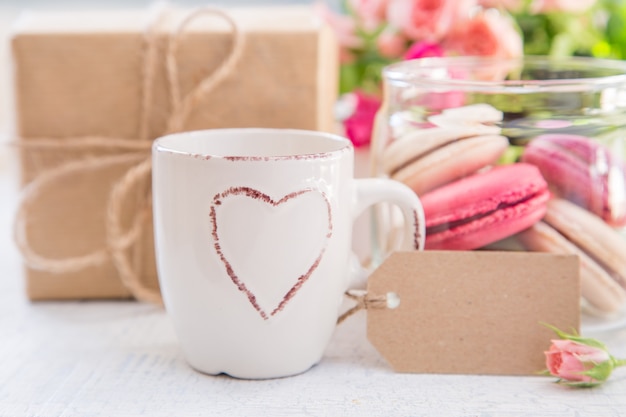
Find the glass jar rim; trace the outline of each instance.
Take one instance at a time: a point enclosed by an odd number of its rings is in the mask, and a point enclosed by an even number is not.
[[[418,85],[423,83],[433,87],[452,86],[459,88],[475,89],[488,89],[492,88],[503,89],[545,89],[577,86],[581,89],[596,88],[609,85],[626,84],[626,61],[588,57],[566,57],[528,56],[517,58],[502,58],[471,56],[457,56],[453,57],[429,57],[397,62],[386,66],[383,70],[383,75],[385,82],[398,83],[405,83],[411,85]],[[540,69],[550,69],[556,65],[563,69],[589,71],[594,69],[607,72],[607,75],[586,77],[531,79],[468,80],[442,77],[436,70],[449,68],[473,70],[484,70],[490,66],[499,66],[503,68],[518,68],[528,66]]]

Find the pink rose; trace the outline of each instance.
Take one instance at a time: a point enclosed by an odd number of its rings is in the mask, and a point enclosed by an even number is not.
[[[449,108],[463,106],[465,99],[465,95],[462,91],[449,90],[451,91],[429,92],[424,94],[422,98],[418,100],[419,104],[427,107],[431,111],[439,111]],[[405,60],[433,57],[440,57],[444,56],[444,51],[440,45],[426,41],[420,41],[414,43],[407,51],[404,56]],[[463,78],[461,72],[456,69],[449,69],[448,74],[451,78]]]
[[[578,14],[583,13],[590,9],[598,0],[534,0],[531,5],[531,12],[536,13],[566,12]]]
[[[410,48],[406,51],[404,55],[404,59],[406,60],[429,57],[442,57],[444,54],[444,52],[440,45],[435,43],[424,41],[420,41],[412,44]]]
[[[390,30],[386,30],[381,33],[377,39],[377,45],[378,51],[383,57],[390,58],[399,58],[404,53],[407,41],[404,36],[399,33]]]
[[[523,10],[526,2],[526,0],[479,0],[479,5],[483,7],[488,8],[492,7],[495,8],[502,7],[508,11],[517,12]]]
[[[373,128],[374,118],[381,104],[381,100],[377,96],[369,95],[359,91],[348,94],[348,100],[352,109],[350,116],[343,120],[346,135],[353,143],[355,147],[365,146],[370,143]]]
[[[600,381],[585,373],[591,370],[596,366],[610,360],[610,355],[604,350],[582,344],[569,340],[552,340],[552,344],[549,351],[545,352],[546,358],[546,364],[550,374],[568,381],[576,382],[597,383]]]
[[[377,27],[385,22],[386,11],[389,0],[348,0],[348,6],[349,8],[360,22],[363,28],[368,31],[375,30]]]
[[[363,47],[364,43],[362,39],[357,35],[356,30],[357,28],[355,20],[349,16],[335,13],[324,3],[320,1],[315,4],[315,11],[333,30],[340,46],[340,55],[342,63],[346,63],[351,61],[352,54],[349,50],[356,49]]]
[[[390,0],[387,10],[387,18],[391,25],[403,31],[408,38],[415,40],[428,40],[435,41],[440,39],[447,34],[456,16],[459,9],[463,9],[467,1],[449,0]]]
[[[602,383],[607,380],[615,368],[626,365],[626,359],[617,359],[610,355],[604,345],[596,339],[581,337],[575,334],[568,334],[550,325],[545,325],[556,333],[561,339],[553,340],[549,350],[545,352],[547,370],[549,374],[559,378],[559,382],[572,386],[583,387],[591,387]]]
[[[449,48],[462,55],[487,56],[506,58],[519,57],[523,55],[523,41],[511,17],[493,9],[482,10],[452,31],[446,43]]]

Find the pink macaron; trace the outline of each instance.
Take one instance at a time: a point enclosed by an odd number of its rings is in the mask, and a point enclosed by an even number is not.
[[[597,215],[610,225],[617,226],[626,225],[626,184],[625,167],[623,161],[598,142],[585,136],[566,134],[546,134],[535,137],[527,146],[520,160],[537,166],[556,195],[571,201]]]
[[[537,167],[523,163],[499,166],[445,185],[421,196],[426,218],[426,249],[455,250],[469,250],[479,248],[513,235],[533,225],[545,215],[546,204],[550,197],[547,184]]]

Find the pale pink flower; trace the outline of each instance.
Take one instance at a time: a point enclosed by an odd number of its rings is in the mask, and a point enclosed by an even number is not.
[[[506,58],[519,57],[523,55],[523,41],[511,17],[503,14],[494,9],[480,10],[463,24],[459,25],[452,31],[447,39],[447,46],[461,55],[488,56]]]
[[[536,13],[565,12],[578,14],[586,12],[588,10],[597,3],[597,0],[534,0],[531,5],[531,12]]]
[[[575,334],[568,334],[551,325],[544,324],[555,332],[560,339],[552,340],[549,350],[545,352],[547,372],[552,375],[559,378],[557,382],[576,387],[592,387],[605,382],[616,368],[626,365],[626,359],[618,359],[610,355],[605,345],[596,339],[590,338],[584,338]]]
[[[407,37],[414,40],[424,40],[437,41],[447,34],[453,22],[461,4],[466,4],[465,0],[460,1],[456,0],[390,0],[387,10],[387,18],[390,24],[404,32]]]
[[[363,40],[356,34],[356,23],[354,19],[349,16],[335,13],[322,1],[315,2],[315,11],[333,30],[337,38],[339,45],[344,49],[354,49],[362,47],[364,44]]]
[[[549,351],[545,352],[546,358],[546,365],[549,371],[552,375],[568,381],[575,382],[595,383],[601,382],[586,373],[601,364],[611,359],[610,355],[605,350],[595,347],[589,346],[569,340],[552,340],[552,344]]]
[[[368,31],[371,31],[375,29],[380,25],[385,23],[386,11],[389,0],[348,0],[348,6],[352,10],[364,29]]]
[[[401,34],[395,31],[391,30],[384,30],[379,36],[376,41],[377,43],[377,49],[381,56],[388,58],[397,58],[403,55],[405,50],[407,41],[405,37]]]
[[[506,10],[513,12],[517,12],[523,10],[526,2],[526,0],[479,0],[479,5],[486,8],[503,8]]]

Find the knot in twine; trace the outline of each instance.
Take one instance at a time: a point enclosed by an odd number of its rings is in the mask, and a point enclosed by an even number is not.
[[[148,121],[152,110],[154,74],[158,63],[157,58],[156,30],[166,14],[163,8],[151,19],[144,36],[141,109],[138,140],[132,139],[91,136],[61,139],[47,138],[34,139],[17,143],[20,148],[45,151],[56,150],[106,150],[110,154],[71,161],[46,171],[39,175],[23,189],[14,224],[14,238],[26,264],[31,268],[52,273],[69,273],[100,265],[108,260],[112,261],[118,272],[122,283],[136,299],[162,305],[161,292],[147,287],[140,280],[139,274],[131,264],[127,249],[137,244],[145,229],[151,210],[151,191],[148,185],[141,196],[141,208],[134,216],[129,229],[125,231],[122,222],[123,207],[134,187],[147,181],[151,174],[151,152],[152,142],[149,137]],[[226,13],[217,9],[205,7],[189,12],[169,35],[166,54],[167,79],[172,110],[167,121],[165,134],[182,131],[188,117],[199,102],[203,99],[232,72],[243,51],[244,37],[233,19]],[[104,247],[81,256],[53,259],[42,256],[31,247],[27,234],[28,215],[42,193],[49,187],[60,184],[67,178],[98,170],[128,164],[132,164],[119,181],[114,184],[108,198],[105,221],[106,241]],[[187,95],[181,96],[177,53],[180,41],[187,26],[201,15],[213,15],[223,19],[231,26],[232,44],[228,57],[212,73],[205,78]]]
[[[337,326],[359,311],[371,309],[384,309],[389,308],[388,303],[387,295],[372,295],[363,290],[349,290],[345,292],[345,296],[357,302],[354,306],[342,314],[337,321]]]

